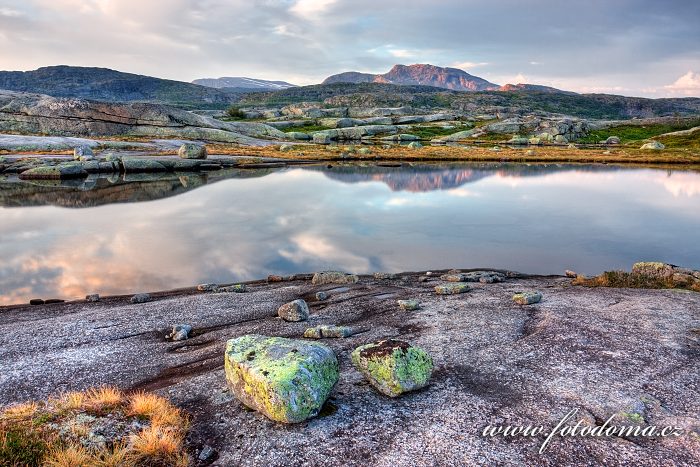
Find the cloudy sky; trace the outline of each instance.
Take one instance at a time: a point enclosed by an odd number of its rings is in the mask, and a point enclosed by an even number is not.
[[[444,66],[455,66],[499,84],[519,82],[538,83],[581,92],[598,92],[650,96],[700,96],[700,0],[589,0],[581,3],[556,0],[181,0],[0,0],[0,70],[29,70],[56,64],[107,67],[125,71],[187,81],[200,77],[241,76],[286,80],[296,84],[313,84],[334,73],[351,70],[379,73],[387,71],[393,64],[429,63]]]

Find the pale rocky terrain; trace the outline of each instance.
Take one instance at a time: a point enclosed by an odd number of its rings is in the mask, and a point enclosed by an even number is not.
[[[307,274],[285,282],[248,282],[246,293],[211,293],[190,289],[154,294],[150,303],[130,304],[129,296],[104,298],[97,303],[77,302],[39,306],[19,306],[0,308],[1,361],[0,405],[44,397],[54,393],[110,383],[126,390],[152,389],[192,414],[192,431],[188,439],[194,457],[207,445],[217,452],[205,462],[215,465],[534,465],[697,465],[700,461],[700,389],[697,371],[700,353],[700,294],[688,291],[573,287],[565,277],[538,277],[510,274],[505,283],[473,284],[470,293],[437,296],[433,288],[442,282],[433,275],[419,283],[419,273],[405,273],[385,280],[362,275],[358,284],[313,286]],[[251,333],[300,339],[306,328],[322,324],[351,325],[357,333],[347,338],[322,340],[334,350],[340,364],[340,378],[320,416],[290,426],[273,422],[237,402],[228,390],[223,369],[223,352],[227,339]],[[350,363],[350,352],[358,346],[390,336],[424,348],[432,357],[436,366],[428,388],[391,399],[376,392]],[[544,438],[483,438],[480,433],[488,424],[553,426],[574,407],[585,424],[600,424],[614,414],[616,423],[680,427],[682,436],[662,438],[555,438],[542,456],[537,451]],[[301,297],[307,300],[311,313],[307,322],[285,322],[275,316],[279,305]],[[541,303],[519,307],[510,299],[515,292],[538,289],[544,295]],[[192,325],[191,339],[173,343],[164,338],[176,323]],[[407,312],[398,307],[396,299],[418,299],[421,309]],[[316,301],[315,292],[328,291],[328,300]]]

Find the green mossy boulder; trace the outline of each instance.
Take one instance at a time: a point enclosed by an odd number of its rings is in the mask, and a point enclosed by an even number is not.
[[[359,282],[359,277],[356,275],[343,272],[335,271],[324,271],[315,273],[312,279],[312,285],[337,284],[353,284]]]
[[[298,423],[318,414],[339,377],[338,361],[332,349],[320,343],[276,337],[270,337],[259,335],[244,335],[227,342],[225,353],[225,371],[228,384],[236,398],[245,405],[263,414],[272,420],[285,423]]]
[[[391,397],[396,397],[406,392],[420,389],[428,384],[433,368],[433,361],[429,354],[420,348],[412,346],[408,343],[403,341],[389,339],[357,347],[352,353],[351,358],[354,365],[379,392]]]
[[[459,294],[469,292],[470,288],[467,284],[463,283],[450,283],[452,284],[447,284],[435,286],[435,290],[436,294],[441,295],[446,295]]]
[[[512,298],[514,302],[520,305],[528,305],[540,302],[542,298],[542,294],[537,291],[530,291],[528,292],[522,292],[514,294]]]

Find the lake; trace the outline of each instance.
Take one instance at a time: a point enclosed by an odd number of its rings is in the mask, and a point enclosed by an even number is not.
[[[700,173],[692,171],[574,165],[534,164],[459,164],[400,166],[309,166],[279,169],[227,171],[201,175],[95,179],[78,182],[27,183],[0,177],[0,304],[22,303],[32,298],[83,298],[87,293],[116,294],[163,290],[209,282],[224,283],[262,278],[268,275],[336,269],[359,273],[459,268],[498,268],[538,274],[562,274],[566,268],[590,275],[617,268],[627,268],[638,260],[657,260],[700,269]]]

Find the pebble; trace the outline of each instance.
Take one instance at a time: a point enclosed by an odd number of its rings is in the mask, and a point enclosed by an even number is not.
[[[146,293],[141,293],[135,295],[131,297],[130,301],[135,304],[148,302],[152,299],[151,298],[150,294]]]

